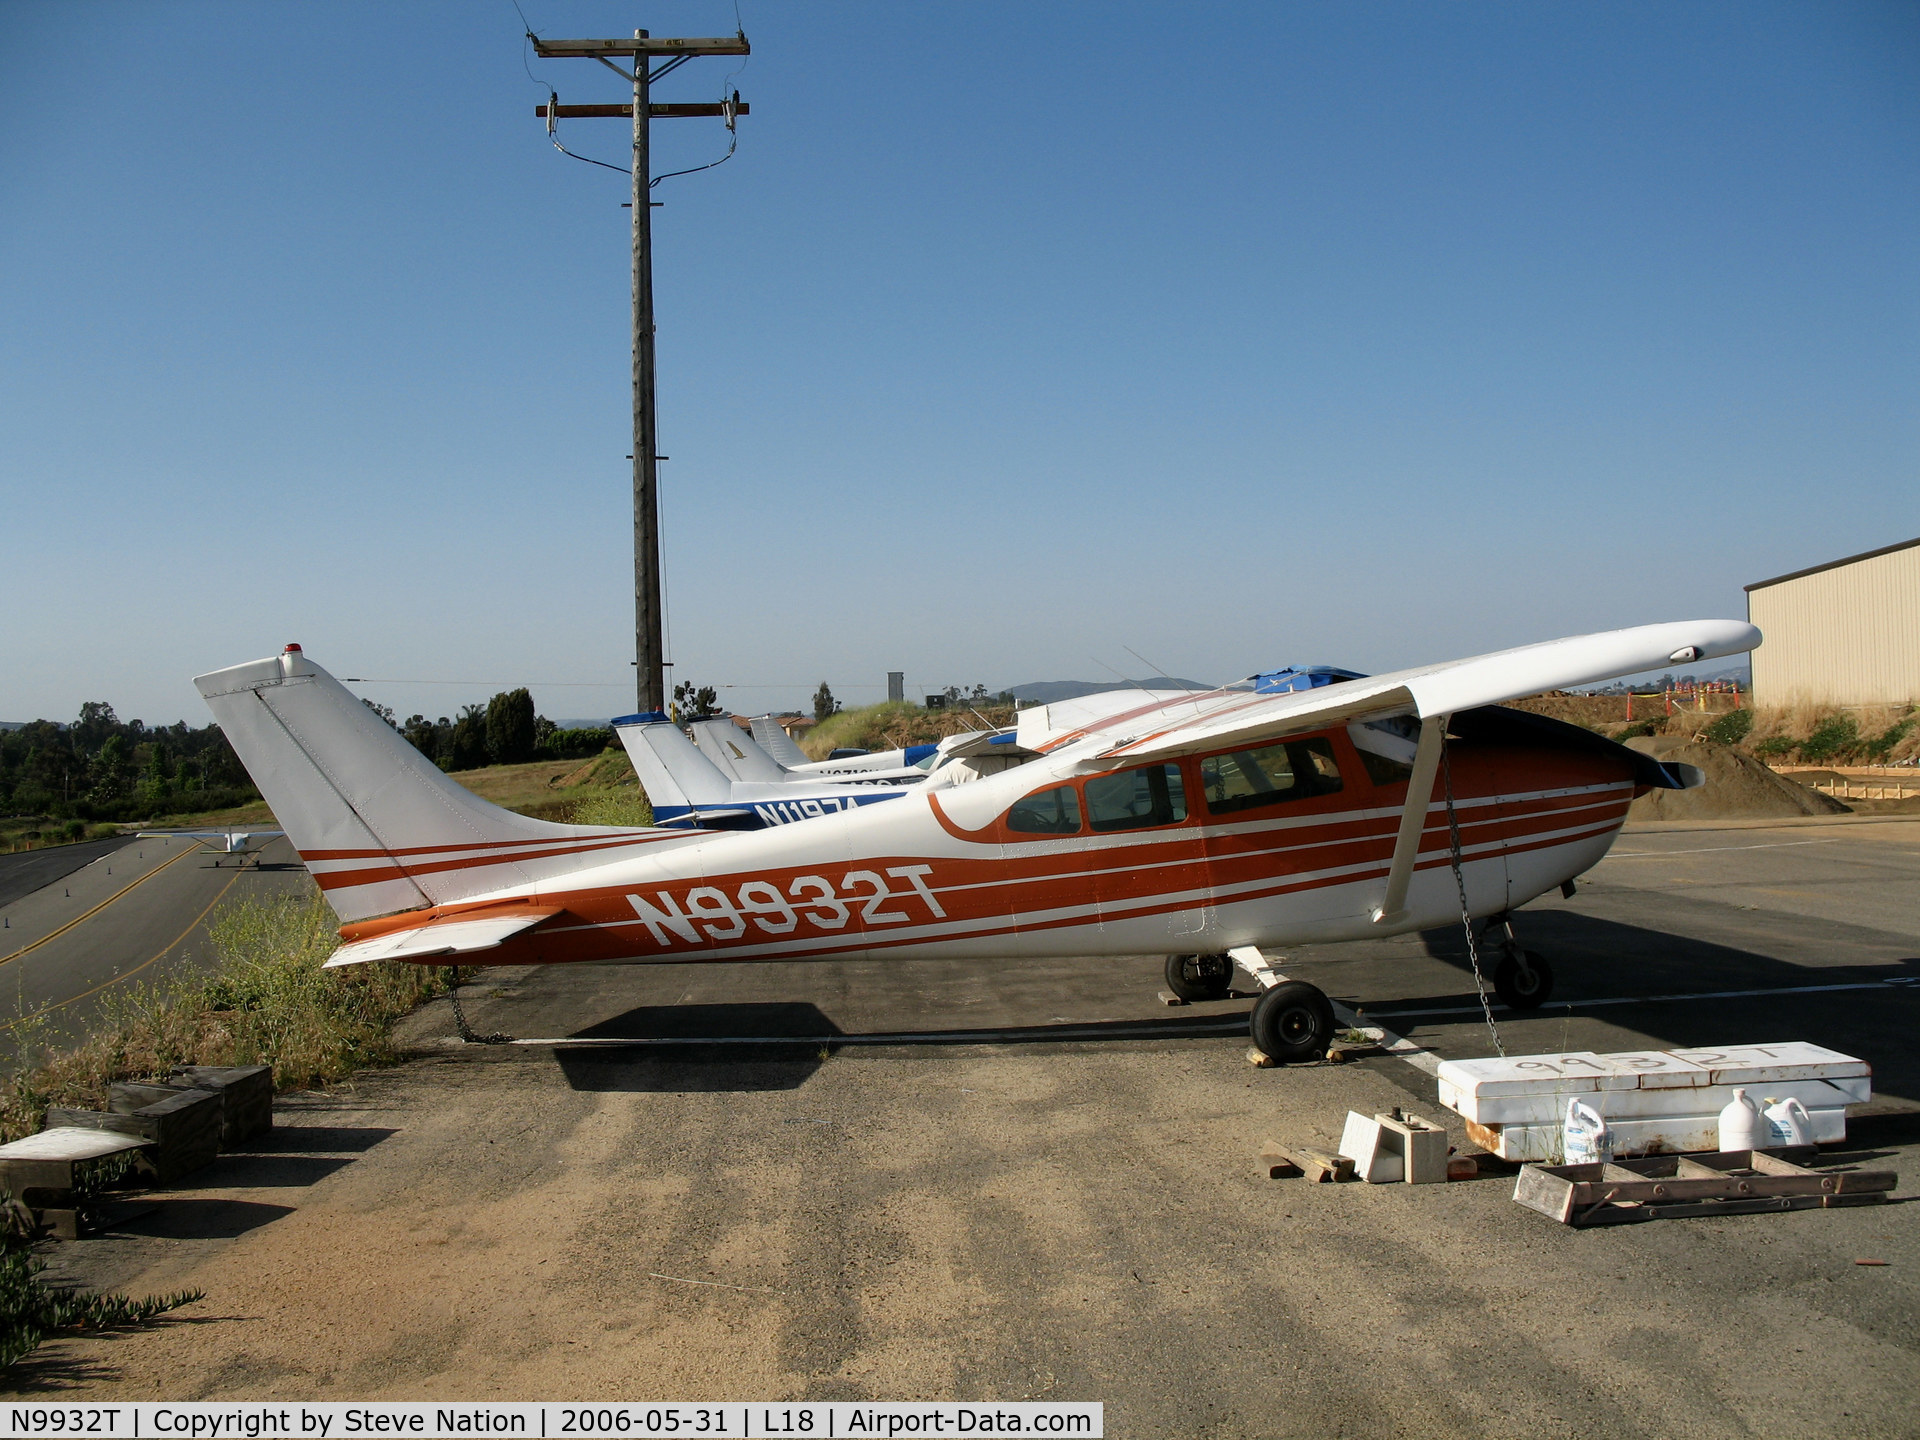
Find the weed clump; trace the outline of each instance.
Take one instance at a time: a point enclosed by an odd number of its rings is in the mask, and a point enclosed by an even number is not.
[[[0,1135],[9,1140],[39,1131],[47,1104],[104,1108],[112,1082],[164,1075],[180,1065],[270,1065],[276,1089],[298,1089],[343,1078],[357,1068],[396,1060],[390,1033],[395,1021],[447,987],[445,968],[383,961],[326,971],[323,963],[338,941],[331,912],[319,896],[244,901],[223,912],[209,929],[221,962],[213,973],[130,990],[116,1000],[102,1027],[83,1045],[35,1066],[20,1064],[0,1101]]]
[[[584,825],[648,828],[654,824],[653,812],[644,793],[635,788],[592,794],[571,803],[567,818],[569,823]]]
[[[51,1335],[64,1330],[89,1331],[138,1326],[167,1311],[203,1298],[204,1290],[186,1290],[136,1299],[118,1294],[54,1290],[40,1278],[46,1263],[31,1253],[26,1239],[10,1227],[0,1238],[0,1370],[9,1369],[29,1355]]]

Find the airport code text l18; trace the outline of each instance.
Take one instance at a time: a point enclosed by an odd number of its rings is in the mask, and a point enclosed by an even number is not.
[[[144,1401],[115,1404],[4,1404],[1,1437],[99,1437],[106,1440],[267,1440],[294,1436],[303,1440],[363,1440],[367,1437],[528,1437],[532,1440],[613,1440],[617,1437],[725,1437],[729,1440],[872,1440],[876,1437],[1061,1436],[1098,1440],[1104,1436],[1104,1406],[1098,1402],[706,1402],[599,1403],[575,1402],[447,1403],[323,1402],[177,1403]]]

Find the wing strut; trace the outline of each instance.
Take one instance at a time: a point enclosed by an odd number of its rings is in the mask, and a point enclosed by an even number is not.
[[[1445,744],[1446,727],[1450,716],[1436,715],[1423,720],[1402,818],[1396,841],[1384,900],[1372,917],[1374,924],[1394,924],[1406,919],[1406,897],[1432,797],[1434,781]]]

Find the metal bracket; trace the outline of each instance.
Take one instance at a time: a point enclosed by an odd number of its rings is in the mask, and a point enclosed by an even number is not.
[[[1257,946],[1242,946],[1227,952],[1234,964],[1256,982],[1263,991],[1270,989],[1282,982],[1286,977],[1274,968]]]

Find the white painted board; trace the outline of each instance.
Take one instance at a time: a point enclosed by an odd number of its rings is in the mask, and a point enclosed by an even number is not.
[[[1765,1093],[1784,1099],[1791,1083],[1819,1081],[1844,1084],[1851,1104],[1869,1099],[1871,1069],[1867,1062],[1804,1042],[1602,1054],[1582,1052],[1442,1062],[1436,1073],[1443,1104],[1480,1124],[1502,1122],[1505,1111],[1517,1119],[1562,1115],[1567,1098],[1581,1093],[1601,1096],[1603,1115],[1704,1113],[1709,1107],[1705,1091],[1724,1091],[1715,1112],[1726,1103],[1732,1086],[1765,1087]],[[1519,1096],[1545,1100],[1545,1113],[1530,1105],[1515,1113],[1500,1103]],[[1691,1098],[1653,1098],[1660,1092],[1690,1092]],[[1800,1096],[1809,1106],[1828,1097],[1817,1092]],[[1621,1101],[1624,1092],[1636,1096],[1630,1103]]]
[[[74,1161],[99,1158],[144,1146],[150,1142],[138,1137],[116,1132],[76,1126],[63,1126],[52,1128],[4,1145],[0,1145],[0,1160],[43,1160]]]
[[[1734,1085],[1698,1087],[1693,1086],[1589,1092],[1607,1120],[1715,1114],[1733,1099]],[[1482,1124],[1542,1124],[1562,1122],[1570,1093],[1542,1092],[1484,1097],[1465,1092],[1443,1079],[1437,1088],[1441,1103],[1464,1117]],[[1809,1079],[1764,1082],[1748,1088],[1754,1100],[1798,1098],[1809,1110],[1860,1104],[1871,1099],[1871,1079],[1865,1076],[1833,1080]]]

